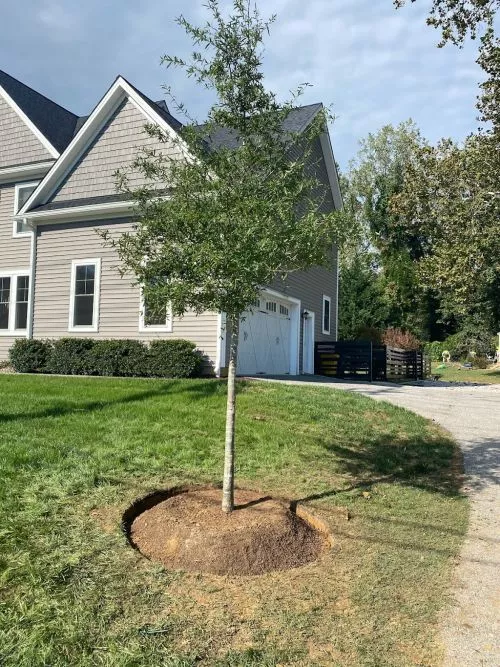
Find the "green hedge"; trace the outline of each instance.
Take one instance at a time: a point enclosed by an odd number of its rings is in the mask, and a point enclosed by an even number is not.
[[[125,376],[132,377],[147,374],[148,362],[147,358],[148,354],[148,350],[146,346],[143,342],[135,340],[124,340],[114,339],[96,341],[86,356],[86,365],[88,373],[94,375],[117,376]]]
[[[96,340],[89,338],[64,338],[54,341],[47,341],[18,339],[9,352],[10,361],[15,371],[22,373],[35,372],[68,375],[87,375],[110,376],[185,378],[195,377],[201,374],[203,359],[200,352],[192,342],[180,339],[168,340],[155,340],[148,346],[141,341],[116,339],[106,340]]]
[[[67,375],[84,375],[89,374],[88,359],[88,354],[95,344],[95,340],[88,338],[61,338],[53,342],[53,349],[47,364],[48,373]]]
[[[51,356],[53,347],[50,341],[39,340],[17,339],[9,351],[9,360],[11,365],[17,372],[24,373],[46,373],[48,362]]]
[[[202,361],[202,355],[196,350],[196,346],[192,342],[185,340],[179,339],[177,340],[156,340],[151,343],[148,355],[148,375],[156,377],[168,377],[172,378],[193,377],[197,376],[201,374]]]

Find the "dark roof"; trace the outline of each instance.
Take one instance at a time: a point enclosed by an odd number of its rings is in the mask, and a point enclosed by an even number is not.
[[[125,80],[134,90],[152,109],[156,113],[161,117],[176,131],[180,130],[183,124],[170,114],[167,104],[163,101],[155,102],[153,101],[122,76],[121,78]]]
[[[283,124],[283,132],[300,133],[305,129],[323,106],[321,103],[317,103],[293,109],[289,114]],[[212,127],[209,135],[203,136],[212,149],[217,149],[222,147],[229,148],[236,148],[239,144],[239,137],[236,131],[229,128],[219,127]],[[203,132],[204,124],[197,127]]]
[[[0,69],[0,85],[52,145],[61,153],[69,143],[74,135],[75,127],[78,120],[77,116],[4,72]]]

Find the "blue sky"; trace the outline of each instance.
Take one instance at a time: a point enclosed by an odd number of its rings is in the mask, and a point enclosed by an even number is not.
[[[468,44],[461,50],[451,46],[437,49],[438,33],[424,24],[429,1],[422,0],[396,12],[390,0],[260,0],[259,5],[263,14],[278,13],[278,19],[266,44],[265,65],[268,86],[283,96],[300,82],[312,83],[304,97],[304,104],[319,101],[332,105],[337,117],[331,132],[336,157],[343,169],[356,152],[358,140],[387,123],[397,123],[412,116],[428,140],[435,141],[443,135],[461,139],[477,126],[475,100],[481,73],[475,62],[476,44]],[[181,13],[198,23],[206,16],[201,0],[24,0],[4,3],[0,28],[0,67],[79,115],[87,115],[119,73],[155,100],[163,98],[161,84],[170,84],[197,119],[202,120],[209,101],[204,91],[185,80],[182,74],[159,66],[161,54],[188,55],[191,43],[173,20]]]

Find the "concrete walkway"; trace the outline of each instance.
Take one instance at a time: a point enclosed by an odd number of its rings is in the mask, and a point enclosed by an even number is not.
[[[446,649],[445,667],[500,667],[500,385],[476,386],[456,386],[445,383],[426,383],[402,386],[386,383],[351,383],[306,376],[302,379],[294,380],[280,378],[275,380],[292,384],[313,383],[322,386],[359,393],[377,400],[383,400],[411,410],[440,424],[454,436],[463,450],[466,478],[464,490],[471,498],[471,519],[468,534],[460,556],[454,583],[454,595],[456,603],[443,622],[443,639]]]

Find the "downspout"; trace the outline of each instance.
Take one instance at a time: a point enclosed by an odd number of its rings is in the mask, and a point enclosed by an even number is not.
[[[37,248],[37,228],[35,223],[28,223],[31,229],[30,267],[29,280],[29,291],[27,333],[27,339],[33,339],[34,312],[35,284]],[[23,220],[27,223],[26,219]]]

